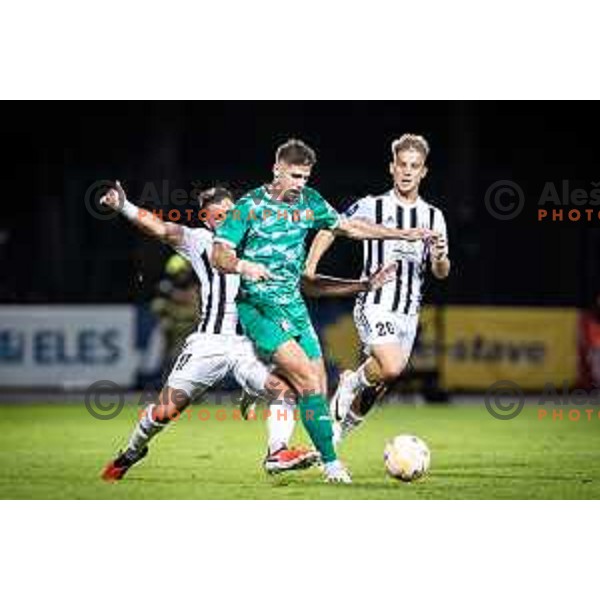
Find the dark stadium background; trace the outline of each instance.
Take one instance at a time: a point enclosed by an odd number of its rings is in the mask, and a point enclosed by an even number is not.
[[[0,251],[0,300],[4,303],[115,303],[150,297],[160,270],[164,248],[133,234],[125,222],[105,224],[94,219],[82,208],[85,191],[95,180],[121,178],[134,201],[148,181],[190,191],[194,180],[207,185],[222,181],[241,191],[269,178],[274,147],[289,136],[300,136],[316,147],[319,159],[312,183],[338,208],[361,195],[385,190],[389,185],[387,170],[390,140],[407,130],[424,134],[431,142],[430,172],[424,187],[425,195],[445,210],[450,230],[454,273],[446,285],[433,287],[429,298],[464,304],[490,304],[586,306],[598,286],[600,236],[590,225],[494,221],[487,213],[482,199],[491,183],[507,179],[517,182],[535,201],[545,182],[567,179],[589,189],[592,181],[600,180],[597,119],[590,118],[591,104],[549,102],[30,102],[3,104],[1,132],[4,146],[5,192]],[[341,243],[323,263],[325,270],[354,276],[359,270],[359,246]]]
[[[454,313],[450,326],[440,310],[421,331],[413,365],[436,388],[483,391],[496,379],[509,378],[525,388],[539,389],[551,376],[560,380],[563,366],[570,385],[591,379],[593,357],[584,369],[574,363],[583,326],[575,321],[592,303],[600,288],[600,223],[537,221],[537,202],[548,181],[561,190],[563,181],[590,192],[600,182],[597,120],[591,103],[535,102],[46,102],[4,103],[1,131],[5,149],[5,208],[0,227],[0,304],[13,306],[44,305],[137,305],[137,348],[148,348],[152,322],[146,309],[154,295],[170,250],[134,231],[124,219],[98,220],[86,207],[86,198],[98,199],[96,181],[121,179],[131,199],[150,208],[194,208],[194,201],[176,204],[172,197],[176,190],[188,197],[197,189],[225,183],[239,194],[270,179],[275,147],[290,137],[300,137],[315,147],[319,156],[312,183],[340,211],[361,195],[389,190],[390,141],[407,131],[425,134],[432,148],[422,195],[445,211],[450,237],[452,272],[448,281],[426,283],[425,303],[438,307],[512,307],[514,316],[503,322],[481,313]],[[342,314],[350,315],[352,300],[322,300],[310,304],[327,352],[332,384],[340,369],[352,367],[358,357],[358,343],[349,320],[336,330]],[[524,210],[515,220],[497,220],[485,205],[486,192],[498,181],[513,181],[524,191]],[[360,274],[362,245],[340,239],[321,263],[321,272],[350,277]],[[4,322],[2,359],[9,368],[22,330]],[[588,357],[600,352],[600,337],[593,321],[586,336],[593,341]],[[518,307],[563,307],[571,312],[518,313]],[[493,355],[486,367],[482,340],[488,335]],[[543,344],[544,362],[535,361],[538,344]],[[515,343],[526,354],[509,356]],[[525,357],[533,343],[534,358]]]

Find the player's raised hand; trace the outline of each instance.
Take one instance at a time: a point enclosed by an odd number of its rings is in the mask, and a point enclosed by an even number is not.
[[[108,190],[108,191],[99,201],[101,205],[107,206],[113,210],[117,211],[121,209],[126,199],[126,195],[118,179],[115,183],[115,187]]]
[[[272,278],[272,276],[268,269],[263,265],[259,263],[256,263],[245,260],[238,260],[236,271],[243,278],[248,279],[251,281],[264,281]]]
[[[432,240],[431,247],[431,252],[432,260],[437,261],[443,260],[447,257],[448,253],[448,247],[447,240],[440,236]]]
[[[382,267],[369,277],[368,282],[370,291],[377,290],[387,283],[395,279],[397,271],[397,262],[392,262]]]

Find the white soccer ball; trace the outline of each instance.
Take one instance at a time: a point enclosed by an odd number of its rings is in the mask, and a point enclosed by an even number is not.
[[[413,435],[400,435],[386,443],[384,451],[384,460],[386,469],[389,475],[402,481],[409,482],[418,479],[427,473],[430,465],[430,451],[426,443],[419,438]]]

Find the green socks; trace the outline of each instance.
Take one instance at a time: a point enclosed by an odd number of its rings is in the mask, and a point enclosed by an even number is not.
[[[322,394],[313,394],[302,397],[299,402],[299,408],[302,421],[314,445],[321,455],[324,463],[328,463],[336,460],[337,458],[333,443],[333,433],[332,426],[326,399]]]

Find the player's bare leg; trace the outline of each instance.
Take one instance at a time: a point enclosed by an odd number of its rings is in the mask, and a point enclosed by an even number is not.
[[[325,395],[327,395],[327,376],[325,364],[324,359],[321,357],[311,361],[311,362],[316,373],[320,384],[320,392]]]
[[[366,415],[374,405],[387,392],[387,386],[398,378],[406,367],[409,357],[408,353],[400,344],[390,343],[370,346],[370,357],[355,371],[346,371],[341,375],[339,384],[331,404],[331,412],[335,422],[334,429],[336,443],[345,437],[362,423]]]
[[[126,449],[106,465],[102,473],[102,478],[107,481],[116,481],[122,479],[129,469],[144,458],[148,452],[148,444],[153,437],[160,432],[172,421],[178,418],[191,402],[190,397],[183,391],[166,386],[160,393],[158,404],[148,406],[133,430]]]
[[[280,346],[273,356],[273,361],[281,371],[297,393],[300,415],[304,425],[315,446],[319,450],[324,465],[327,481],[351,483],[350,476],[338,460],[334,447],[331,420],[327,410],[326,397],[321,391],[323,380],[322,374],[319,369],[319,365],[310,360],[299,344],[294,340],[289,340]]]

